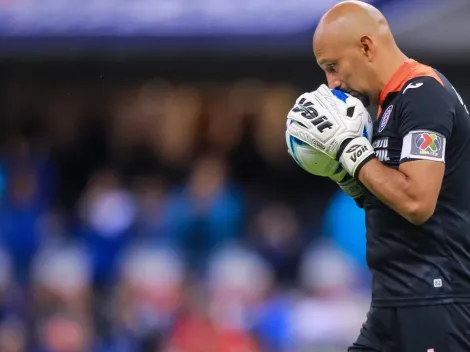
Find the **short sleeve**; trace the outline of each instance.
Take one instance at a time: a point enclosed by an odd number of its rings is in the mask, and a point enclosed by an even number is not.
[[[439,81],[432,77],[423,77],[406,84],[401,93],[399,111],[399,126],[398,131],[403,140],[400,163],[413,160],[431,160],[441,162],[445,162],[445,158],[446,144],[451,135],[454,121],[454,103],[451,95]]]

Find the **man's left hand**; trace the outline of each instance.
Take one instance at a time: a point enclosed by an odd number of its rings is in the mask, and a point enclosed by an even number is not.
[[[368,139],[362,136],[364,131],[365,121],[362,110],[356,108],[352,114],[348,114],[348,109],[355,106],[359,100],[349,95],[344,103],[339,100],[326,85],[321,85],[316,91],[302,94],[297,100],[295,106],[289,111],[287,119],[293,121],[287,125],[290,133],[311,146],[324,152],[334,159],[339,160],[348,173],[356,178],[361,167],[369,160],[374,157],[374,151]]]

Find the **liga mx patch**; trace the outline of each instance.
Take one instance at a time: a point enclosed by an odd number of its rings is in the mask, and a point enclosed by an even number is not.
[[[445,162],[445,156],[446,138],[441,134],[434,132],[421,130],[423,131],[411,131],[404,137],[403,142],[401,156],[400,160],[407,159],[415,159],[430,160],[442,162]]]

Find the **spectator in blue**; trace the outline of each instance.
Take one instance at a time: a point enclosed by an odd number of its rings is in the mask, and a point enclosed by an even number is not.
[[[135,233],[136,241],[144,241],[150,245],[158,246],[170,244],[170,238],[168,229],[165,222],[167,218],[166,214],[168,211],[168,190],[162,178],[157,176],[145,175],[137,176],[133,181],[133,193],[136,201],[137,213],[135,228]]]
[[[78,238],[84,241],[85,247],[90,253],[93,269],[94,284],[100,287],[110,283],[116,273],[118,259],[129,242],[131,237],[136,215],[136,208],[134,200],[129,191],[124,188],[118,175],[112,171],[104,170],[98,172],[90,181],[84,195],[79,204],[80,224],[78,230]]]
[[[292,337],[290,334],[290,315],[293,303],[293,300],[286,296],[278,295],[274,295],[266,299],[255,312],[255,321],[252,333],[257,337],[264,351],[269,352],[281,352],[288,351],[288,346],[290,345]]]
[[[278,284],[289,287],[296,283],[298,271],[305,243],[298,220],[292,208],[282,203],[267,203],[256,216],[253,227],[254,235],[251,244],[255,251],[266,261],[273,271]]]
[[[365,215],[364,210],[358,207],[353,199],[343,192],[342,190],[338,190],[333,196],[329,202],[326,209],[323,221],[323,233],[334,241],[337,247],[353,259],[358,265],[358,266],[366,271],[366,240]]]
[[[44,209],[41,203],[37,201],[38,185],[36,170],[23,168],[9,175],[7,183],[7,193],[1,204],[0,213],[0,239],[1,243],[11,256],[15,279],[21,283],[26,283],[29,277],[29,273],[31,262],[39,247],[42,235],[41,230],[41,221],[46,209]]]
[[[189,177],[188,183],[173,194],[169,202],[169,206],[165,221],[167,229],[172,237],[172,242],[181,250],[192,267],[198,269],[203,269],[208,258],[215,248],[237,237],[241,231],[242,213],[242,199],[241,192],[228,178],[227,167],[223,159],[210,155],[206,155],[197,160]]]
[[[0,187],[3,176],[7,180],[14,176],[15,173],[24,170],[34,170],[36,177],[37,188],[34,196],[36,204],[46,207],[50,206],[53,201],[56,194],[56,190],[57,178],[55,166],[52,162],[49,155],[45,149],[38,145],[34,145],[26,138],[20,134],[14,134],[7,142],[5,148],[5,152],[0,161]]]

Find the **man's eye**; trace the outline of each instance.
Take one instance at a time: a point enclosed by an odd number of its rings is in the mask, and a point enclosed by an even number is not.
[[[327,67],[327,71],[330,72],[336,72],[336,65],[334,64],[328,64]]]

